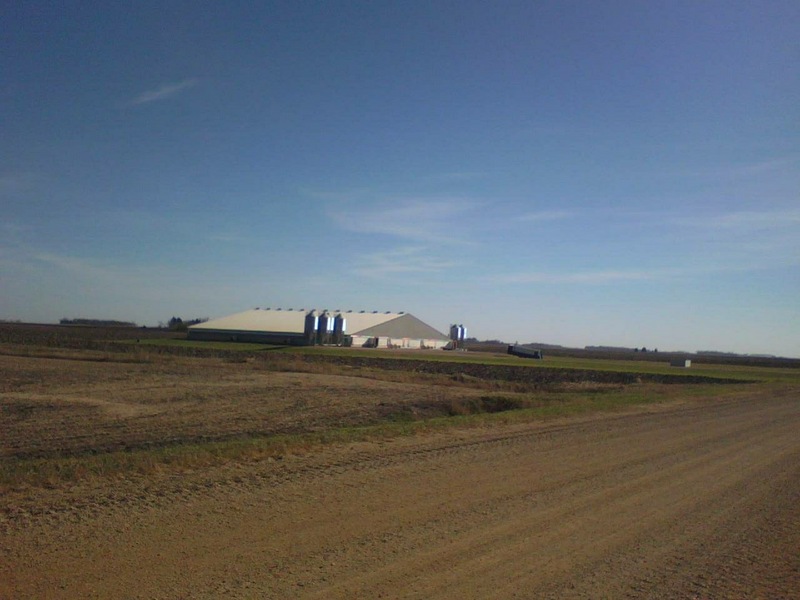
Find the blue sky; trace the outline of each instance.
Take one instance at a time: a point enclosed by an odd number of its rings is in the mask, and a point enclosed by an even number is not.
[[[0,57],[0,318],[53,323],[63,317],[115,318],[152,326],[171,317],[216,317],[257,306],[409,311],[442,330],[460,321],[478,338],[584,345],[648,346],[666,350],[719,350],[800,356],[800,10],[797,1],[726,2],[435,2],[95,3],[29,2],[3,8]]]

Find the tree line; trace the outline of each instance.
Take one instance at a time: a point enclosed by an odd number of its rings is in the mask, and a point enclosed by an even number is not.
[[[172,316],[166,324],[166,328],[172,331],[186,331],[189,326],[208,321],[208,318],[197,318],[184,321],[181,317]],[[160,323],[160,327],[165,327],[165,323]]]

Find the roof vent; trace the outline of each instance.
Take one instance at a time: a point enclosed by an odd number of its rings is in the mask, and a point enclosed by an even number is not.
[[[281,308],[280,307],[275,310],[280,311],[283,309]]]
[[[362,310],[358,312],[361,314],[364,314],[365,312],[366,311]]]

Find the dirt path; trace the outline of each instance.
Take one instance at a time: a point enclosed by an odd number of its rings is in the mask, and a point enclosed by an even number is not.
[[[222,484],[180,494],[175,489],[97,507],[7,523],[0,534],[0,598],[800,598],[800,404],[795,393],[769,400],[740,400],[597,418],[589,421],[467,432],[334,449],[281,464],[251,466]]]

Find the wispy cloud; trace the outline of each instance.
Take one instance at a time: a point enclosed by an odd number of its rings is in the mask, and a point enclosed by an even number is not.
[[[190,78],[174,83],[166,84],[156,89],[143,92],[130,101],[129,105],[133,106],[146,104],[167,99],[197,85],[199,81],[197,78]]]
[[[704,219],[687,222],[696,226],[713,228],[719,230],[742,231],[750,231],[770,229],[783,229],[800,225],[800,209],[789,209],[787,210],[755,211],[739,211],[712,216]]]
[[[30,172],[7,172],[0,174],[0,194],[7,194],[11,195],[29,191],[34,188],[39,180],[39,177]]]
[[[100,288],[120,290],[128,288],[132,289],[142,287],[156,291],[175,278],[175,270],[166,265],[156,264],[123,264],[95,258],[81,257],[44,251],[33,250],[28,254],[24,253],[18,254],[18,260],[33,266],[49,268],[55,273],[60,273],[68,277],[72,283],[78,282],[90,288]]]
[[[558,210],[556,211],[543,211],[524,213],[518,216],[515,220],[528,222],[561,220],[570,218],[574,216],[574,213],[568,211]]]
[[[481,171],[453,171],[451,172],[446,172],[433,176],[432,179],[440,181],[458,182],[465,181],[469,181],[485,177],[487,174]]]
[[[361,208],[350,211],[337,210],[330,215],[338,225],[346,230],[368,234],[381,234],[403,239],[442,243],[455,241],[461,238],[466,224],[462,222],[462,217],[477,205],[474,201],[457,198],[413,199],[397,201],[378,208],[367,209]]]
[[[44,263],[76,276],[98,280],[114,280],[127,279],[121,269],[102,265],[96,261],[65,255],[46,252],[39,252],[32,255],[32,258],[40,263]]]
[[[589,285],[603,285],[642,282],[666,282],[684,279],[706,278],[715,274],[730,274],[760,271],[777,267],[800,267],[800,259],[794,256],[788,256],[781,260],[764,261],[757,258],[753,260],[747,260],[747,256],[741,256],[737,261],[725,256],[721,257],[714,256],[709,260],[700,260],[696,263],[673,267],[660,267],[633,269],[605,269],[565,272],[557,272],[535,271],[500,274],[487,277],[486,281],[492,284],[560,284]],[[747,249],[755,251],[755,246]]]
[[[457,262],[431,255],[431,249],[423,246],[406,246],[383,252],[374,253],[361,256],[355,269],[355,273],[365,276],[378,278],[409,274],[438,273],[457,266]]]
[[[640,270],[627,271],[622,270],[599,270],[582,272],[562,273],[528,272],[494,276],[489,279],[494,283],[519,284],[539,283],[550,284],[606,284],[619,282],[652,280],[678,274],[677,270],[648,271]]]
[[[686,175],[712,178],[716,180],[721,179],[733,179],[744,178],[767,174],[773,174],[782,170],[796,166],[800,161],[800,154],[795,153],[744,163],[733,163],[710,167],[705,169],[698,170],[694,170],[684,173]]]
[[[6,221],[0,224],[0,234],[2,237],[4,242],[15,241],[20,235],[30,231],[30,227],[13,221]]]
[[[330,190],[308,187],[300,187],[299,192],[312,199],[325,201],[331,203],[344,203],[351,202],[356,198],[368,198],[370,194],[374,194],[374,191],[367,187],[356,188],[341,190]]]
[[[22,244],[8,244],[6,240],[0,240],[0,281],[12,283],[0,304],[1,317],[47,322],[65,316],[94,316],[148,322],[161,317],[159,313],[164,307],[187,305],[194,302],[193,298],[209,297],[186,276],[187,271],[165,264],[134,264],[115,261],[106,257],[77,256],[66,252],[54,252]]]
[[[677,227],[674,234],[686,243],[706,250],[706,256],[739,264],[755,265],[764,268],[800,263],[800,209],[789,208],[770,210],[746,210],[705,216],[685,217],[672,221]]]
[[[766,172],[771,172],[778,169],[797,164],[800,160],[800,154],[792,154],[780,157],[776,157],[739,166],[733,168],[735,173],[747,175],[752,174],[758,174]]]

